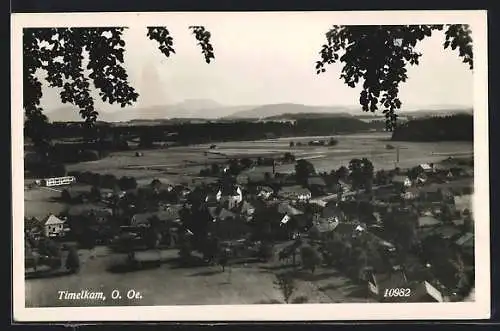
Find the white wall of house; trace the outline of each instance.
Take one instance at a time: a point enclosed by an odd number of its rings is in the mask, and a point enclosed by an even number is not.
[[[45,236],[49,237],[52,234],[58,235],[61,234],[64,230],[64,224],[62,223],[58,224],[51,224],[45,225]]]

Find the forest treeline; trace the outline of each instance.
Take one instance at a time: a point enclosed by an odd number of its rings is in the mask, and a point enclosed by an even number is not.
[[[437,117],[433,117],[411,120],[395,128],[392,135],[392,140],[397,141],[433,142],[434,141],[473,141],[474,134],[473,129],[473,115],[465,114],[457,114],[455,115]]]
[[[104,138],[116,140],[122,138],[126,140],[133,138],[139,138],[145,142],[149,141],[154,142],[168,141],[180,144],[186,144],[216,142],[228,140],[253,140],[278,137],[313,135],[326,135],[361,132],[374,129],[382,131],[385,125],[381,122],[368,123],[354,118],[335,117],[333,118],[321,118],[301,119],[294,121],[270,121],[254,122],[246,121],[224,122],[189,123],[174,123],[150,125],[115,125],[111,123],[98,123],[94,128],[90,129],[79,123],[58,122],[49,125],[47,132],[51,139],[75,138],[79,137],[93,139]]]

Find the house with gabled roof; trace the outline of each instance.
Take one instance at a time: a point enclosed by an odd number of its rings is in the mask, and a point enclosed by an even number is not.
[[[438,226],[442,224],[442,222],[432,216],[422,216],[418,218],[418,226],[421,228],[429,227],[433,227]]]
[[[392,301],[400,299],[399,297],[393,296],[385,295],[385,292],[394,289],[408,288],[409,283],[405,273],[401,268],[395,267],[393,269],[386,272],[377,272],[371,268],[367,268],[366,273],[367,284],[369,293],[373,296],[379,301],[383,302]]]
[[[237,218],[237,214],[225,208],[217,207],[209,207],[208,209],[213,222],[224,221],[229,220],[233,220]]]
[[[236,207],[240,203],[243,201],[243,194],[242,190],[239,186],[235,185],[224,185],[217,191],[216,195],[216,199],[219,203],[226,204],[228,209],[232,209]]]
[[[469,259],[474,259],[474,235],[472,232],[468,232],[459,237],[455,242],[455,244],[465,257]]]
[[[306,231],[312,224],[312,220],[309,215],[308,215],[287,203],[283,202],[277,205],[276,208],[278,214],[281,218],[280,223],[280,227],[290,234],[293,233],[298,233],[302,231]]]
[[[155,218],[162,223],[177,223],[180,221],[179,208],[175,206],[176,207],[168,207],[164,209],[157,211],[152,212],[140,213],[133,215],[131,219],[131,225],[135,226],[140,225],[149,225],[151,218]]]
[[[427,173],[431,173],[433,172],[435,168],[433,167],[436,165],[427,163],[423,163],[417,166],[422,172]]]
[[[70,219],[94,219],[98,223],[104,223],[112,216],[113,212],[111,208],[105,207],[99,205],[91,204],[82,204],[80,205],[71,206],[67,213]]]
[[[66,220],[61,219],[52,214],[51,214],[45,219],[44,224],[44,233],[46,237],[55,237],[64,236],[65,232],[65,228]]]
[[[272,195],[274,192],[274,191],[271,187],[267,186],[260,186],[257,190],[257,196],[263,199],[269,199]]]
[[[412,186],[412,182],[410,178],[408,176],[400,175],[394,175],[396,176],[392,177],[391,181],[393,184],[394,185],[400,187],[410,187]]]
[[[406,200],[413,200],[418,199],[420,192],[420,191],[418,188],[414,187],[410,187],[406,189],[405,189],[404,193],[401,193],[402,198]]]
[[[256,209],[254,205],[248,201],[244,201],[238,205],[234,209],[234,211],[238,213],[240,216],[249,221],[250,221],[255,213]]]

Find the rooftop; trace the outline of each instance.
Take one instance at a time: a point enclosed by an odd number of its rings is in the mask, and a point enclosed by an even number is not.
[[[44,224],[47,225],[51,225],[64,224],[65,222],[65,221],[60,219],[54,215],[52,214],[48,216]]]
[[[308,189],[298,185],[293,185],[295,186],[286,186],[282,188],[279,192],[281,194],[310,194],[312,193]]]

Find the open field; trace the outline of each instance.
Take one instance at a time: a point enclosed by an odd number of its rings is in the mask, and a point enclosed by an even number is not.
[[[432,142],[428,143],[406,142],[394,142],[388,141],[390,135],[385,133],[365,133],[348,135],[332,136],[339,141],[337,146],[311,146],[289,147],[290,141],[306,143],[318,139],[327,140],[331,137],[314,137],[284,138],[254,141],[230,142],[217,143],[217,149],[210,149],[210,144],[176,147],[164,149],[144,150],[144,156],[136,157],[134,151],[117,152],[102,160],[72,164],[67,167],[68,171],[90,171],[104,173],[111,173],[117,176],[135,176],[139,182],[148,182],[153,178],[157,178],[167,183],[191,182],[196,179],[200,170],[212,163],[223,162],[230,158],[246,156],[250,157],[282,155],[286,152],[290,152],[298,158],[308,159],[315,167],[317,171],[330,171],[348,163],[351,159],[366,157],[372,161],[376,169],[394,168],[397,158],[395,149],[389,150],[385,148],[387,144],[400,147],[398,167],[411,167],[423,162],[437,162],[449,156],[468,156],[473,155],[473,142]],[[277,165],[276,171],[284,173],[293,171],[294,164]],[[270,172],[272,167],[259,167],[252,171]]]
[[[39,219],[42,219],[51,213],[57,214],[63,211],[67,206],[67,205],[56,200],[61,196],[60,188],[35,187],[37,188],[29,189],[25,188],[24,193],[24,213],[25,217],[35,217]],[[32,182],[30,180],[26,180],[28,182]]]
[[[158,268],[124,273],[113,273],[106,270],[119,259],[116,255],[105,252],[106,248],[97,247],[94,258],[89,258],[88,251],[80,250],[82,268],[78,274],[47,279],[31,279],[26,281],[26,307],[110,305],[183,305],[206,304],[249,304],[283,302],[280,292],[274,287],[275,273],[283,271],[283,267],[275,262],[266,263],[238,264],[228,267],[224,273],[218,266],[209,266],[181,268],[171,262],[177,257],[177,250],[162,251],[163,264]],[[353,302],[364,302],[375,301],[366,296],[363,290],[333,269],[318,269],[313,276],[308,272],[298,272],[297,289],[292,297],[306,296],[310,303]],[[58,291],[78,292],[85,289],[104,292],[107,300],[93,300],[89,301],[75,300],[58,300]],[[142,299],[126,299],[126,292],[132,289],[142,294]],[[111,292],[116,289],[120,291],[122,300],[111,300]]]

